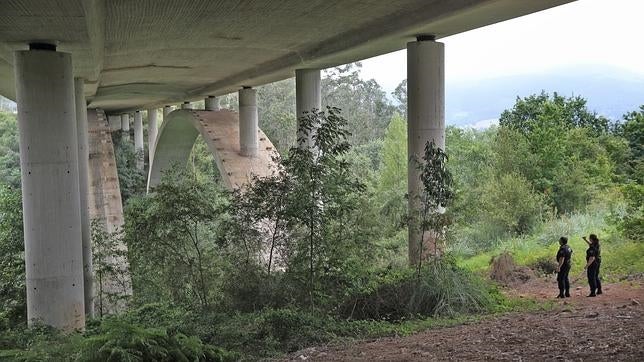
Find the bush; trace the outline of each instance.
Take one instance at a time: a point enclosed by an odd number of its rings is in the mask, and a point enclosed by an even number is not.
[[[520,234],[530,231],[541,219],[545,204],[542,196],[535,193],[527,179],[519,174],[507,174],[491,180],[485,185],[482,196],[483,218],[487,224],[499,226],[506,232]]]
[[[464,313],[478,313],[491,310],[496,302],[489,287],[479,278],[473,274],[457,266],[453,259],[446,257],[428,261],[419,274],[415,270],[407,269],[398,270],[386,273],[373,283],[373,289],[350,297],[337,309],[340,315],[347,318],[358,319],[370,319],[395,321],[422,316],[454,316]]]
[[[95,335],[90,336],[82,341],[80,352],[76,360],[81,361],[210,361],[233,361],[237,359],[236,355],[201,342],[199,338],[179,333],[173,333],[163,328],[146,328],[117,319],[113,318],[104,321]]]

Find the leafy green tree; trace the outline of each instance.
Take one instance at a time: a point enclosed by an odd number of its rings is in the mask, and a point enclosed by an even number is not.
[[[17,122],[15,114],[0,112],[0,182],[15,188],[20,188],[20,164]]]
[[[392,94],[398,103],[398,109],[401,114],[406,115],[407,113],[407,78],[399,83]]]
[[[570,212],[584,207],[597,191],[607,186],[613,175],[613,165],[609,154],[599,141],[607,134],[608,121],[604,118],[588,111],[585,100],[580,97],[565,98],[556,94],[552,97],[543,93],[525,98],[519,98],[512,109],[503,112],[500,119],[501,128],[495,148],[497,169],[506,173],[513,172],[524,176],[534,187],[536,191],[545,195],[548,203],[559,212]]]
[[[613,131],[614,134],[626,140],[629,150],[626,156],[623,165],[623,172],[630,179],[640,184],[644,183],[644,105],[641,105],[639,111],[633,111],[628,113],[623,116],[623,122],[616,125]]]
[[[117,310],[126,308],[119,308],[127,305],[129,301],[131,285],[129,271],[124,265],[127,260],[127,252],[122,246],[122,233],[118,231],[111,233],[106,230],[100,221],[97,219],[91,221],[92,257],[94,275],[95,309],[101,318],[108,314],[112,314]]]
[[[23,229],[22,214],[22,203],[20,190],[0,184],[0,329],[24,325],[27,319],[26,312],[26,298]]]
[[[396,114],[392,119],[387,127],[384,139],[382,153],[382,167],[377,190],[380,197],[380,205],[383,215],[388,219],[389,223],[400,227],[407,213],[407,204],[405,195],[407,194],[407,169],[408,165],[407,152],[407,123],[400,115]]]
[[[287,175],[292,178],[293,186],[288,196],[289,213],[296,224],[292,235],[296,235],[295,245],[289,251],[288,269],[297,273],[308,270],[308,280],[306,284],[310,303],[314,305],[317,287],[324,273],[328,275],[331,271],[340,271],[350,250],[355,248],[346,232],[347,218],[357,205],[356,198],[364,189],[364,185],[354,177],[350,169],[350,165],[343,156],[349,151],[350,145],[347,139],[350,134],[345,128],[348,122],[341,116],[339,108],[328,107],[326,112],[312,112],[300,119],[301,135],[298,140],[298,147],[292,148],[287,159],[282,163]],[[312,148],[306,147],[307,136],[315,128]]]
[[[164,175],[160,184],[147,196],[133,199],[126,209],[125,239],[128,245],[130,265],[135,293],[141,299],[150,301],[168,299],[179,304],[203,308],[209,307],[213,302],[212,285],[216,280],[217,250],[214,240],[226,199],[216,184],[201,181],[185,171],[173,170]]]
[[[609,128],[609,123],[606,118],[589,111],[586,105],[587,101],[579,96],[567,97],[561,96],[555,92],[552,96],[542,91],[540,95],[533,95],[523,98],[517,97],[516,103],[511,110],[507,110],[502,113],[498,123],[503,127],[507,127],[515,129],[525,135],[529,135],[534,133],[538,128],[543,129],[540,125],[544,122],[555,122],[557,126],[565,129],[576,128],[587,128],[595,135],[606,133]]]
[[[488,179],[487,183],[482,186],[481,199],[481,207],[480,211],[482,220],[489,224],[499,228],[505,233],[520,234],[528,232],[536,223],[542,219],[542,215],[544,211],[544,203],[541,195],[535,193],[530,184],[523,176],[511,173],[509,174],[501,175],[497,178]]]
[[[133,142],[125,142],[122,136],[122,132],[112,132],[112,138],[114,145],[115,158],[122,200],[124,206],[130,197],[144,194],[146,189],[147,176],[144,171],[137,168],[137,160],[144,156],[142,153],[135,150]]]
[[[385,128],[396,110],[387,98],[386,94],[375,80],[364,80],[360,77],[361,63],[357,62],[326,70],[325,76],[322,80],[322,107],[331,106],[342,109],[343,115],[347,120],[347,129],[349,133],[347,140],[354,146],[358,146],[377,138],[382,137]]]
[[[444,210],[450,205],[454,195],[452,188],[453,178],[447,167],[447,154],[431,140],[425,146],[422,161],[417,161],[417,166],[420,171],[420,180],[422,184],[422,189],[419,198],[421,208],[417,224],[420,229],[419,240],[410,240],[416,243],[416,249],[413,254],[418,256],[410,262],[415,263],[419,277],[422,269],[423,261],[431,251],[424,248],[434,246],[433,255],[438,256],[438,242],[445,237],[446,229],[452,222]],[[411,218],[417,215],[410,215]]]
[[[259,126],[273,143],[277,150],[281,154],[287,154],[289,149],[295,145],[297,141],[297,126],[295,104],[296,100],[295,95],[295,81],[293,77],[285,80],[267,84],[257,88],[257,95],[259,119]]]

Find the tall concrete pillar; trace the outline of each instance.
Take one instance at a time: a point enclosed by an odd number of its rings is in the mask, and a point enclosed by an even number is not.
[[[256,90],[249,87],[243,87],[239,92],[239,127],[240,149],[240,155],[245,156],[252,157],[257,155],[258,147],[258,113],[256,101]]]
[[[143,130],[142,114],[140,111],[136,111],[134,115],[134,135],[135,151],[137,154],[137,161],[136,163],[137,169],[142,170],[144,167],[144,158],[143,153],[144,149]]]
[[[20,148],[27,300],[27,315],[29,324],[39,321],[67,331],[84,328],[85,320],[83,265],[83,254],[81,238],[81,220],[79,184],[78,136],[76,126],[73,73],[71,54],[56,52],[55,46],[46,44],[31,44],[29,51],[16,51],[14,62],[20,141]]]
[[[305,112],[311,112],[314,110],[321,111],[321,81],[320,70],[314,69],[296,69],[296,113],[298,120],[298,138],[300,137],[301,133],[299,125],[299,119],[307,114]],[[313,144],[312,136],[316,133],[313,128],[308,135],[306,145],[310,148]]]
[[[192,104],[190,102],[186,101],[184,101],[181,106],[181,109],[192,109]]]
[[[108,121],[109,127],[111,132],[117,131],[121,129],[121,116],[119,115],[108,115]]]
[[[92,248],[88,201],[89,189],[88,185],[89,169],[88,121],[87,116],[87,106],[84,93],[84,81],[81,77],[74,80],[76,117],[78,146],[80,206],[83,266],[85,315],[90,318],[94,316],[94,302]]]
[[[123,139],[127,141],[129,141],[130,137],[129,133],[130,131],[130,118],[129,114],[126,113],[121,115],[121,128],[123,135]]]
[[[147,109],[148,121],[148,153],[149,153],[148,157],[150,163],[152,162],[153,158],[155,144],[158,130],[157,117],[157,109]]]
[[[220,110],[220,107],[219,98],[212,96],[208,96],[205,100],[205,110],[212,111],[216,111]]]
[[[425,144],[429,141],[433,141],[439,147],[444,149],[445,143],[444,50],[444,43],[434,42],[433,37],[419,37],[417,41],[408,43],[407,47],[408,125],[408,154],[410,161],[408,168],[408,189],[409,199],[408,203],[410,217],[409,226],[409,262],[413,265],[430,250],[434,251],[436,238],[434,231],[428,231],[423,235],[419,220],[421,206],[420,197],[423,185],[420,179],[420,173],[415,160],[422,160]],[[423,256],[420,250],[421,238],[423,247]]]
[[[169,113],[170,113],[174,110],[173,107],[174,106],[167,105],[163,107],[163,113],[164,121],[165,119]]]

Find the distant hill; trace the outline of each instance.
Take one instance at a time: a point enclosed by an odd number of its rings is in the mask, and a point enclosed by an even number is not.
[[[578,95],[588,100],[588,108],[612,120],[620,120],[623,114],[638,109],[644,102],[644,76],[615,68],[586,66],[575,68],[558,69],[546,72],[486,80],[476,82],[446,83],[446,119],[448,124],[461,126],[470,125],[487,125],[499,117],[502,111],[511,107],[515,102],[517,96],[523,97],[543,91],[550,93],[556,92],[566,96]]]

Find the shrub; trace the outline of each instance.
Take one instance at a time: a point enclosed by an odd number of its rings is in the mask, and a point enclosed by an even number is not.
[[[453,258],[445,257],[427,262],[418,275],[414,270],[405,269],[388,272],[375,281],[373,289],[350,297],[338,309],[339,314],[344,317],[355,319],[382,319],[394,321],[421,316],[453,316],[464,313],[478,313],[491,310],[495,301],[490,289],[482,280],[473,274],[457,266]]]

